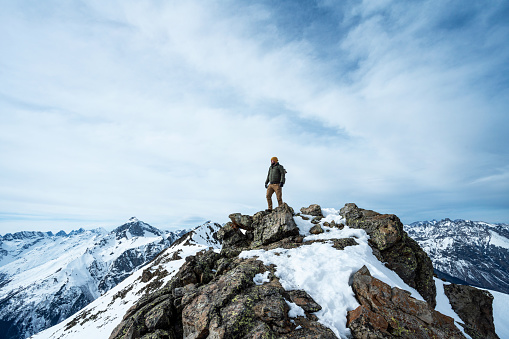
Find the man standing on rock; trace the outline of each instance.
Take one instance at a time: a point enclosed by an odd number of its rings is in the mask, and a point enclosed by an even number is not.
[[[271,212],[273,207],[272,200],[272,195],[275,191],[278,202],[278,206],[281,206],[283,204],[282,195],[282,188],[285,182],[285,175],[286,171],[282,165],[278,161],[278,157],[272,157],[267,177],[265,184],[265,188],[267,189],[266,196],[268,204],[267,212]]]

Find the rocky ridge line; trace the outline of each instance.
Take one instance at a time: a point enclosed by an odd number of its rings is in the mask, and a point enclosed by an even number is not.
[[[307,245],[293,219],[295,214],[292,208],[285,204],[269,213],[263,211],[251,216],[231,213],[229,222],[218,231],[218,238],[222,240],[222,248],[220,254],[211,249],[186,258],[186,262],[168,284],[158,291],[142,298],[127,312],[122,321],[110,335],[110,339],[131,338],[153,339],[178,338],[337,338],[332,331],[319,323],[315,313],[322,308],[303,290],[286,291],[274,274],[275,268],[253,258],[243,259],[238,256],[243,250],[257,249],[294,248]],[[366,269],[362,269],[352,277],[352,287],[361,306],[349,313],[348,322],[354,338],[385,338],[397,336],[403,338],[430,338],[446,334],[453,338],[464,338],[463,334],[455,327],[453,319],[433,310],[435,303],[435,295],[432,266],[426,254],[406,235],[397,217],[360,209],[353,204],[348,204],[340,211],[349,226],[364,229],[371,237],[371,245],[376,256],[421,293],[427,302],[415,300],[405,291],[384,286],[371,277]],[[300,210],[304,214],[313,216],[312,222],[317,226],[314,232],[319,233],[324,232],[320,225],[341,228],[345,225],[326,225],[320,221],[324,217],[318,204]],[[332,240],[337,251],[357,244],[354,238]],[[290,319],[288,314],[293,303],[304,310],[304,315]],[[403,259],[397,256],[395,250],[404,254]],[[258,284],[261,275],[266,283]],[[379,299],[384,300],[383,307],[379,305]]]

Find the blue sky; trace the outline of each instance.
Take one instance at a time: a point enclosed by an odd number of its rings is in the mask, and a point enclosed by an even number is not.
[[[361,207],[398,215],[404,223],[447,217],[509,223],[509,20],[509,4],[505,1],[152,1],[0,1],[0,211],[0,234],[24,230],[68,230],[79,227],[116,227],[133,215],[161,229],[191,227],[209,219],[224,223],[231,212],[251,214],[266,208],[264,183],[271,156],[277,156],[288,171],[283,199],[297,210],[313,203],[338,208],[351,201]]]

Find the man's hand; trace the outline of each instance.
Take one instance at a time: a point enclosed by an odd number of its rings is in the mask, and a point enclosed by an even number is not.
[[[265,188],[267,189],[268,188],[268,184],[265,184]]]
[[[284,184],[285,183],[280,183],[280,187],[282,188]]]

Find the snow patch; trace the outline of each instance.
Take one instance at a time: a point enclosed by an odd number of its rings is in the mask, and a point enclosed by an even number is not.
[[[295,318],[299,316],[304,317],[305,317],[305,311],[301,307],[294,303],[285,300],[288,305],[290,308],[288,315],[291,318]]]
[[[501,247],[507,249],[509,249],[509,239],[506,239],[508,238],[502,236],[495,232],[490,230],[489,233],[490,233],[490,237],[489,244],[495,246]]]
[[[256,285],[264,285],[262,284],[266,282],[270,282],[270,280],[268,278],[270,271],[267,271],[263,273],[264,274],[260,273],[256,274],[253,280]]]

